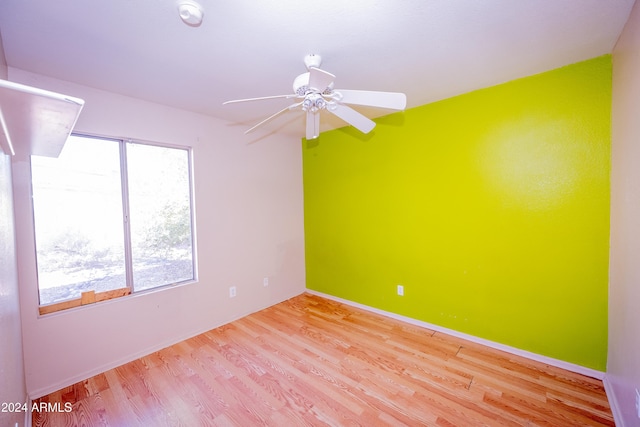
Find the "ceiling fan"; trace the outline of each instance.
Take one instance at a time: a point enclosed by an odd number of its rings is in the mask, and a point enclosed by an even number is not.
[[[223,102],[227,104],[281,98],[297,99],[295,103],[277,112],[250,128],[244,133],[249,133],[270,120],[285,112],[299,108],[306,113],[306,139],[318,138],[320,131],[320,111],[324,110],[337,116],[363,133],[368,133],[375,127],[375,123],[364,115],[345,104],[366,106],[397,110],[404,110],[406,106],[406,97],[405,93],[334,89],[334,75],[319,68],[321,61],[321,56],[312,54],[305,57],[304,62],[308,71],[296,77],[293,83],[293,94],[269,96],[234,100]]]

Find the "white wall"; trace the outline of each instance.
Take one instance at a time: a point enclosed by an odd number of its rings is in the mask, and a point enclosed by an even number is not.
[[[18,258],[27,391],[33,398],[42,395],[186,338],[228,322],[301,293],[305,291],[301,146],[301,139],[275,135],[257,141],[244,135],[245,127],[229,124],[213,118],[45,77],[9,67],[9,78],[14,81],[82,98],[86,101],[75,131],[193,146],[198,266],[199,282],[123,298],[39,317],[30,197],[28,156],[18,153],[13,163]],[[228,286],[237,285],[237,298],[229,299]],[[263,287],[263,276],[269,276],[269,287]]]
[[[18,284],[15,247],[11,168],[10,156],[4,155],[0,149],[0,344],[0,402],[25,402],[26,390],[24,371]],[[12,426],[17,422],[24,420],[24,415],[19,413],[6,413],[0,412],[0,425]],[[0,35],[0,79],[7,79],[8,72]]]
[[[13,204],[11,182],[11,168],[10,157],[0,152],[0,344],[0,402],[25,402],[26,395],[21,328],[18,282],[15,249]],[[0,412],[0,426],[13,426],[16,422],[24,420],[24,414]]]
[[[611,402],[616,412],[618,424],[624,426],[640,426],[640,422],[635,413],[634,388],[640,389],[640,3],[636,2],[635,6],[613,53],[612,153],[611,194],[611,238],[610,261],[609,322],[608,366],[605,382]]]

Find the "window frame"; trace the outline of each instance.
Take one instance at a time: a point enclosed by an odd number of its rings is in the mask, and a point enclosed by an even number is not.
[[[39,271],[37,266],[38,258],[37,234],[35,224],[36,212],[34,203],[31,204],[31,210],[34,234],[34,252],[36,264],[36,284],[38,299],[39,314],[44,315],[69,309],[88,305],[103,301],[111,300],[131,295],[138,295],[160,291],[197,282],[198,281],[196,231],[195,199],[193,166],[194,160],[192,147],[182,145],[149,141],[122,137],[113,137],[81,132],[72,132],[69,137],[75,137],[113,141],[119,145],[120,189],[122,201],[123,241],[125,264],[125,287],[98,292],[91,290],[82,292],[80,297],[44,304],[40,303],[40,284]],[[187,160],[188,190],[190,217],[191,253],[192,277],[187,279],[135,291],[133,282],[134,270],[130,214],[129,183],[129,173],[127,159],[127,144],[144,145],[185,151]],[[31,156],[29,156],[29,182],[32,201],[34,196]]]

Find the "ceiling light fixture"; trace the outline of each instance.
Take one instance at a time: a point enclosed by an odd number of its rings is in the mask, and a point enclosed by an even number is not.
[[[203,18],[203,10],[200,4],[190,1],[188,2],[180,2],[178,6],[179,13],[180,17],[184,23],[188,25],[193,27],[197,27],[201,25]]]

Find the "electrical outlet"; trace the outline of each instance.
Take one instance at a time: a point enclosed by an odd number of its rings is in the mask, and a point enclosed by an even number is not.
[[[229,297],[232,298],[236,297],[236,288],[235,286],[231,286],[229,289]]]
[[[402,296],[404,296],[404,286],[399,284],[397,286],[397,295]]]
[[[268,277],[264,277],[263,280],[263,286],[266,287],[269,285],[269,279]]]
[[[635,389],[635,402],[637,417],[640,418],[640,391],[639,389]]]

